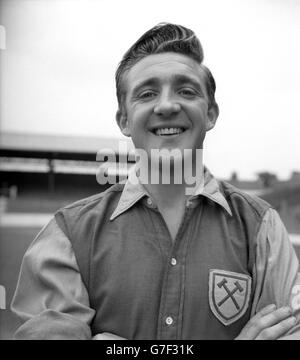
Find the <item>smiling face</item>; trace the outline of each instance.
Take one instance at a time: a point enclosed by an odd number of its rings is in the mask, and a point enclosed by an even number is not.
[[[217,106],[209,106],[209,101],[205,86],[205,75],[200,65],[194,60],[184,55],[170,52],[150,55],[137,62],[124,76],[123,83],[126,95],[122,109],[117,112],[117,122],[123,134],[131,137],[136,148],[145,150],[150,155],[151,149],[178,149],[182,151],[186,149],[202,149],[206,132],[214,127],[218,114]]]

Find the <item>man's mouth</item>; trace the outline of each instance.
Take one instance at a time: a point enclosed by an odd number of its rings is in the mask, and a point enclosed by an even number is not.
[[[187,129],[180,127],[168,127],[164,128],[154,129],[152,131],[155,135],[160,136],[167,136],[178,135],[184,132]]]

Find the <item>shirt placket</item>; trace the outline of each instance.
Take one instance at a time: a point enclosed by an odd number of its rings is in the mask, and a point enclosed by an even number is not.
[[[173,340],[181,338],[183,305],[184,298],[185,276],[185,266],[187,251],[188,240],[189,238],[188,234],[190,227],[186,227],[191,217],[192,209],[186,207],[183,219],[174,243],[169,252],[162,285],[162,289],[158,323],[158,331],[157,338],[164,340]],[[171,241],[171,237],[162,216],[159,214],[164,227]]]

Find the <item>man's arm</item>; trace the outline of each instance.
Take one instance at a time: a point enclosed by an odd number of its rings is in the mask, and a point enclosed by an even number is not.
[[[90,324],[94,316],[95,311],[90,307],[88,294],[82,280],[71,244],[54,219],[42,229],[27,251],[23,259],[17,287],[12,303],[12,309],[23,323],[18,329],[15,335],[15,339],[91,339]]]
[[[257,240],[256,259],[254,271],[254,277],[256,286],[252,308],[251,319],[242,332],[249,335],[249,328],[263,331],[263,337],[273,339],[300,339],[300,287],[299,262],[292,245],[289,240],[287,232],[276,210],[270,209],[265,216],[257,236]],[[269,309],[265,314],[266,306],[274,303],[276,310]]]

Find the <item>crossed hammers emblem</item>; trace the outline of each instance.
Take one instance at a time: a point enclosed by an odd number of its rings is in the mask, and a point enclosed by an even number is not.
[[[235,306],[239,311],[240,307],[235,298],[234,299],[234,295],[237,291],[241,292],[244,290],[240,283],[237,281],[234,282],[235,286],[231,291],[226,284],[228,282],[226,278],[224,278],[216,285],[220,288],[224,288],[227,294],[217,305],[220,307],[223,304],[229,299],[231,299]]]

